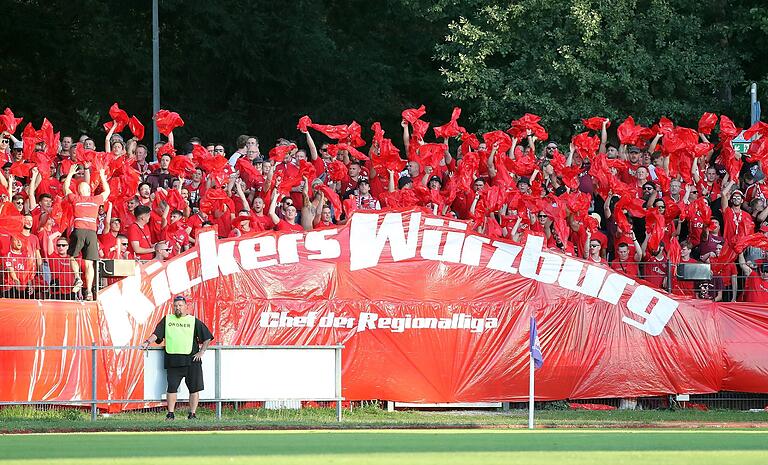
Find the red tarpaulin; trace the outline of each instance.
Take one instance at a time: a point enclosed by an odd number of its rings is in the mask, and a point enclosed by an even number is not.
[[[723,390],[768,392],[768,307],[681,299],[640,284],[610,269],[542,249],[543,239],[530,234],[523,244],[491,240],[468,231],[465,222],[446,220],[415,211],[355,214],[346,226],[303,233],[268,233],[218,241],[213,231],[200,233],[197,247],[165,263],[149,262],[138,277],[128,278],[101,291],[98,304],[88,303],[5,300],[0,316],[3,345],[141,344],[163,315],[170,312],[172,294],[186,294],[191,311],[211,328],[218,343],[233,345],[314,345],[343,344],[343,396],[348,399],[380,399],[415,402],[453,402],[522,400],[528,393],[528,316],[536,314],[545,364],[537,373],[537,398],[543,400],[646,396],[680,393],[703,393]],[[56,354],[0,352],[0,400],[67,400],[89,397],[90,378],[86,354]],[[142,353],[124,350],[99,356],[99,384],[111,398],[143,398]],[[299,325],[294,316],[307,316],[311,324]]]

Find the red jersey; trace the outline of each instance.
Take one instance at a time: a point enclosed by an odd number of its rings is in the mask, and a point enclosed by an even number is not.
[[[257,215],[253,213],[251,215],[252,220],[251,223],[254,231],[257,232],[273,230],[275,225],[271,218],[266,215]]]
[[[658,258],[654,255],[646,254],[644,258],[645,263],[644,266],[644,279],[654,286],[660,289],[664,287],[664,281],[668,273],[668,266],[667,257],[665,256]]]
[[[612,269],[621,273],[625,275],[636,279],[640,277],[638,264],[635,262],[623,262],[619,259],[615,259],[611,264]]]
[[[299,224],[292,224],[282,218],[278,224],[277,224],[275,229],[278,231],[291,232],[304,232],[304,228]]]
[[[103,204],[104,200],[102,195],[92,196],[83,196],[75,194],[71,194],[66,197],[73,205],[74,228],[97,231],[97,222],[99,206]]]
[[[184,251],[186,247],[190,244],[190,237],[180,219],[179,224],[175,223],[169,227],[166,231],[165,237],[169,244],[169,246],[173,249],[170,256],[174,256],[179,254]]]
[[[723,236],[727,244],[733,249],[739,238],[755,233],[754,232],[754,223],[750,214],[740,209],[738,210],[728,207],[723,210]]]
[[[146,225],[142,228],[139,227],[138,223],[134,223],[128,230],[127,235],[129,242],[129,250],[140,260],[149,260],[153,258],[153,253],[137,253],[133,246],[134,241],[138,242],[140,247],[145,248],[152,249],[153,245],[152,238],[152,234],[149,225]]]
[[[761,275],[755,271],[753,271],[746,279],[743,297],[745,302],[768,304],[768,281],[762,279]]]
[[[695,289],[693,281],[681,280],[680,281],[677,277],[675,272],[672,276],[672,285],[673,293],[678,295],[682,295],[691,297],[695,296]],[[691,258],[686,259],[681,259],[680,264],[684,264],[693,263],[691,264],[699,263],[698,261]]]
[[[76,276],[71,266],[71,262],[70,257],[57,255],[57,256],[51,258],[48,263],[51,274],[51,279],[56,282],[61,290],[57,293],[65,294],[69,293],[74,284],[74,281]],[[80,262],[81,270],[83,265]]]
[[[12,281],[9,270],[14,270],[16,276],[20,282],[20,286],[25,286],[34,275],[36,266],[35,261],[29,255],[22,252],[16,252],[10,251],[3,261],[5,276],[6,277],[4,289],[8,290],[16,287],[15,283]]]
[[[106,233],[98,236],[99,245],[102,256],[106,259],[108,255],[113,255],[116,251],[117,239],[116,235],[115,235],[110,232]]]

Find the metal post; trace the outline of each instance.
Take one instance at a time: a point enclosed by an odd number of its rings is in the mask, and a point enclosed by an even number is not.
[[[753,125],[760,119],[759,108],[759,104],[757,100],[757,84],[753,82],[750,87],[750,107],[751,125]]]
[[[97,417],[97,405],[96,400],[98,399],[97,394],[97,354],[96,343],[92,341],[91,356],[91,392],[92,390],[91,399],[91,421],[96,421]]]
[[[341,422],[342,418],[342,403],[341,398],[342,394],[341,385],[341,365],[342,361],[341,354],[341,348],[337,347],[335,350],[335,356],[336,360],[335,365],[335,395],[337,399],[336,404],[336,417],[338,422]]]
[[[531,353],[529,356],[529,401],[528,424],[528,429],[534,429],[534,423],[535,393],[535,368],[533,356]]]
[[[668,293],[672,293],[672,265],[670,260],[668,258],[667,263],[667,284],[666,289]]]
[[[152,74],[153,84],[152,88],[153,96],[153,116],[160,110],[160,96],[159,53],[159,23],[158,0],[152,0]],[[159,132],[157,126],[153,123],[153,146],[159,142]],[[154,149],[151,153],[153,155]]]
[[[222,343],[218,342],[214,347],[215,359],[215,396],[217,400],[216,403],[216,419],[221,421],[222,413],[221,388],[221,350],[220,345]]]

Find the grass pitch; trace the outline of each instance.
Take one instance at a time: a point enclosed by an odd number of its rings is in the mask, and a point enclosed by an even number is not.
[[[48,465],[82,464],[141,464],[186,465],[192,463],[239,464],[430,464],[646,464],[706,465],[711,464],[764,464],[768,462],[768,431],[762,430],[663,430],[624,430],[620,431],[588,430],[529,431],[523,430],[408,430],[390,431],[382,430],[334,431],[317,431],[170,432],[0,435],[0,464]]]

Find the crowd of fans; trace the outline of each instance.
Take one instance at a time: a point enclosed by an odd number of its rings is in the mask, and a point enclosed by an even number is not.
[[[402,111],[402,153],[375,122],[370,145],[363,140],[360,125],[321,125],[303,116],[296,127],[301,135],[296,141],[280,139],[265,157],[256,136],[237,136],[235,150],[194,137],[184,144],[174,144],[173,129],[184,124],[178,114],[161,110],[153,121],[168,140],[149,147],[141,143],[144,127],[114,104],[105,128],[104,151],[97,151],[97,141],[88,136],[60,136],[46,119],[38,131],[29,123],[20,135],[14,135],[20,122],[8,109],[0,118],[0,156],[4,157],[0,230],[3,293],[8,297],[93,298],[92,264],[86,255],[91,244],[76,235],[78,228],[96,231],[98,242],[91,253],[105,259],[167,260],[194,245],[197,230],[211,225],[222,238],[243,236],[269,230],[300,231],[331,227],[344,222],[355,211],[388,208],[421,208],[431,213],[466,220],[477,233],[521,243],[530,234],[543,236],[547,247],[613,268],[631,277],[678,294],[725,301],[768,302],[768,187],[764,179],[768,150],[768,124],[758,123],[744,133],[727,117],[704,113],[696,129],[682,127],[663,117],[653,127],[642,127],[629,117],[612,131],[612,121],[598,117],[581,120],[585,130],[564,143],[551,140],[536,115],[526,114],[505,131],[493,131],[477,136],[457,124],[461,111],[457,107],[448,123],[433,128],[435,142],[430,142],[424,107]],[[696,273],[679,273],[680,265],[708,264],[712,278],[689,279]],[[745,153],[735,152],[730,141],[740,134],[753,141]],[[82,213],[84,198],[93,209],[94,222]]]

